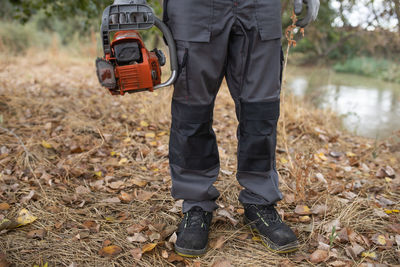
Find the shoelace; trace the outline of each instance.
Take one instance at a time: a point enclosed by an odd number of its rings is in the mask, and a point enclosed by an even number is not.
[[[186,215],[186,227],[202,227],[204,226],[206,221],[205,214],[206,214],[204,211],[195,209],[191,209],[193,210],[188,211]]]
[[[257,208],[259,212],[262,216],[262,217],[267,219],[272,222],[276,222],[280,221],[280,217],[278,213],[274,207],[275,206],[257,206]]]

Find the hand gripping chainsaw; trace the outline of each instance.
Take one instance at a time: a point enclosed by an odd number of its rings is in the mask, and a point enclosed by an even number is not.
[[[144,91],[150,91],[171,85],[176,79],[178,71],[176,48],[172,35],[168,27],[159,19],[155,15],[152,8],[147,5],[146,0],[115,0],[113,5],[107,7],[103,12],[101,28],[101,38],[103,45],[104,57],[96,59],[96,71],[100,84],[105,87],[114,95],[123,95],[126,93],[132,93]],[[163,34],[169,48],[169,55],[171,75],[167,81],[163,83],[161,81],[161,68],[166,62],[166,58],[162,51],[158,49],[148,51],[140,35],[139,30],[148,30],[154,26],[158,27]]]

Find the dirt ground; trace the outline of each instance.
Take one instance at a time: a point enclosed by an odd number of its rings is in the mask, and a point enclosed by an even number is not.
[[[3,56],[0,65],[0,230],[0,266],[85,266],[355,266],[394,266],[400,264],[400,143],[394,139],[378,141],[352,136],[340,130],[340,122],[330,111],[317,110],[289,95],[285,96],[279,128],[277,166],[281,176],[281,189],[286,197],[277,206],[284,219],[296,232],[301,243],[300,251],[287,255],[278,255],[267,251],[242,221],[243,210],[237,198],[240,188],[235,178],[236,162],[236,121],[233,104],[224,84],[216,102],[214,127],[217,135],[221,160],[221,172],[216,185],[221,193],[210,236],[210,246],[206,255],[200,258],[184,259],[173,252],[174,232],[181,216],[180,202],[172,199],[169,192],[171,184],[168,167],[169,111],[171,88],[154,93],[140,93],[121,97],[112,96],[99,86],[94,71],[93,59],[75,57],[69,58],[66,53],[51,49],[42,53],[29,53],[24,57]],[[5,224],[5,219],[14,220],[24,208],[33,216],[32,222],[17,228]]]

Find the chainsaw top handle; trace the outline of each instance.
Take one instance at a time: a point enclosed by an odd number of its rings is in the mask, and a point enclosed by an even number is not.
[[[155,16],[153,9],[149,6],[147,4],[146,0],[115,0],[113,5],[109,6],[104,10],[102,19],[101,30],[101,36],[103,44],[103,50],[105,55],[111,53],[110,42],[110,33],[123,30],[144,30],[149,29],[155,26],[163,33],[169,49],[170,63],[171,75],[167,81],[153,87],[157,89],[171,85],[175,82],[178,72],[178,62],[175,42],[168,26]]]

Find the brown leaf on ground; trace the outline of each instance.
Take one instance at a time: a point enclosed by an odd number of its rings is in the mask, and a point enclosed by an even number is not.
[[[308,206],[304,205],[297,205],[294,212],[299,215],[310,215],[311,213],[311,212]]]
[[[223,246],[225,242],[226,241],[224,236],[220,236],[219,238],[218,236],[218,239],[212,241],[214,242],[211,242],[210,247],[214,249],[221,249]]]
[[[118,196],[121,201],[129,203],[130,202],[131,202],[134,198],[133,194],[127,193],[128,192],[121,191],[119,196]]]
[[[234,226],[236,226],[238,224],[238,220],[236,220],[230,212],[225,209],[218,209],[217,211],[217,215],[227,218],[232,224]]]
[[[47,232],[47,230],[43,229],[39,229],[37,230],[33,230],[27,233],[27,236],[30,238],[38,239],[42,239],[46,236]]]
[[[387,235],[379,234],[374,234],[371,239],[373,243],[377,244],[376,245],[384,247],[389,248],[393,246],[393,241],[389,239]]]
[[[108,188],[109,187],[112,189],[116,190],[120,189],[124,187],[125,183],[124,181],[114,181],[116,182],[112,182],[108,184]]]
[[[157,245],[157,243],[149,243],[145,245],[142,247],[142,253],[144,253],[152,251]]]
[[[177,253],[172,252],[168,257],[167,261],[172,263],[173,262],[180,261],[178,262],[184,261],[184,258],[182,256],[175,254]]]
[[[381,167],[376,173],[376,177],[381,178],[389,177],[390,178],[395,178],[395,172],[393,168],[389,166],[385,166],[387,167]]]
[[[10,205],[8,203],[2,202],[4,203],[0,203],[0,211],[4,211],[10,209]]]
[[[143,243],[147,241],[148,240],[146,236],[144,234],[140,233],[136,233],[132,236],[128,236],[127,239],[128,242],[138,242]]]
[[[311,213],[315,215],[322,215],[326,213],[328,209],[327,205],[316,205],[311,208]]]
[[[170,256],[169,255],[167,251],[163,249],[161,253],[161,256],[166,259]]]
[[[229,260],[223,259],[222,259],[215,261],[212,265],[212,267],[233,267],[233,266]]]
[[[135,248],[131,250],[130,251],[130,252],[134,259],[139,260],[141,259],[142,255],[142,249],[140,248]]]
[[[345,248],[345,251],[348,256],[354,259],[356,259],[360,253],[361,255],[361,253],[366,250],[361,246],[357,244],[352,245],[354,246],[349,246]]]
[[[324,250],[315,250],[310,256],[310,261],[315,264],[325,261],[328,257],[328,251]]]
[[[128,234],[132,235],[133,234],[138,233],[147,228],[147,227],[141,224],[134,224],[130,226],[127,229]]]
[[[147,181],[138,179],[130,179],[129,182],[139,187],[143,187],[147,185]]]
[[[244,241],[242,240],[246,240],[249,236],[249,234],[245,233],[243,234],[242,234],[237,237],[238,239]]]
[[[143,190],[139,190],[139,192],[137,192],[136,199],[140,201],[147,201],[155,194],[154,192],[150,192]]]
[[[92,220],[88,220],[83,223],[83,226],[87,229],[92,233],[98,233],[100,230],[100,225],[96,223],[96,222]]]
[[[99,250],[98,254],[103,257],[113,257],[121,253],[122,252],[122,248],[118,246],[114,245],[108,245],[110,246],[103,247],[103,248]]]

